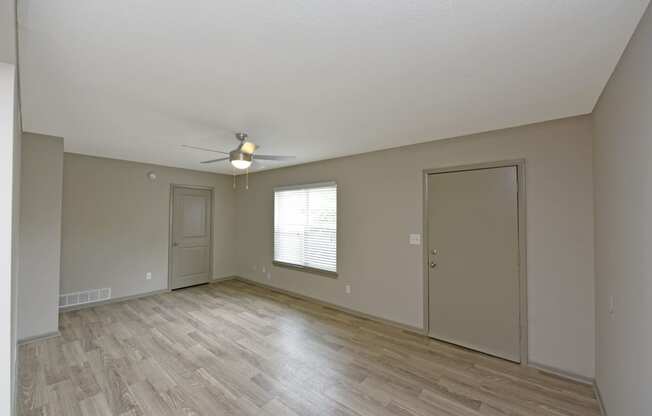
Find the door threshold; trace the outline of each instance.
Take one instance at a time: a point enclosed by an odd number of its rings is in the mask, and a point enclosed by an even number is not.
[[[172,289],[171,290],[171,291],[175,291],[185,289],[201,286],[210,284],[210,282],[203,282],[205,283],[201,283],[193,285],[183,287]]]

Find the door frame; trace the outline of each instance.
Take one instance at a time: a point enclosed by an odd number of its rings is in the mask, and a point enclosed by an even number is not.
[[[500,161],[451,166],[423,170],[423,240],[422,257],[423,271],[423,306],[424,332],[428,337],[430,328],[429,321],[429,270],[428,266],[429,250],[429,229],[428,202],[429,198],[428,181],[429,175],[435,174],[479,170],[504,167],[516,167],[517,171],[518,236],[519,258],[519,325],[520,365],[527,366],[529,361],[528,350],[528,324],[527,283],[526,212],[525,159],[515,159]]]
[[[170,183],[169,208],[169,221],[168,244],[168,267],[167,290],[171,292],[171,284],[173,265],[173,226],[174,204],[174,189],[179,188],[207,190],[210,192],[211,209],[210,216],[210,239],[209,262],[209,281],[214,279],[213,273],[214,241],[214,213],[215,209],[214,192],[214,187],[197,185],[189,185]]]

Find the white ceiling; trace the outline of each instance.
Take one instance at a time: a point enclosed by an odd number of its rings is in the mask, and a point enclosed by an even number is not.
[[[245,130],[264,153],[297,155],[294,164],[587,113],[590,113],[649,0],[337,0],[230,0],[19,0],[21,74],[24,130],[65,137],[65,151],[225,173],[230,172],[227,162],[209,166],[198,163],[216,155],[179,147],[188,144],[226,150],[236,146],[232,131]],[[265,169],[283,164],[266,162]]]

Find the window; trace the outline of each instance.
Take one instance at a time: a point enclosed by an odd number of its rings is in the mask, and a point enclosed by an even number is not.
[[[337,272],[337,186],[335,182],[288,187],[276,188],[274,192],[274,262],[292,266],[335,273]]]

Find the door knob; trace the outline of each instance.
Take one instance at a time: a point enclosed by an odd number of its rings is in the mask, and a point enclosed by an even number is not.
[[[430,262],[430,268],[435,268],[437,265],[435,262]]]
[[[173,243],[173,247],[175,247],[179,246],[179,243],[175,242]]]

